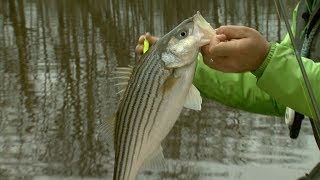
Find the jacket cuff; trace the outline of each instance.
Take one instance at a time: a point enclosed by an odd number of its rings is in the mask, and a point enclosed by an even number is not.
[[[268,65],[273,55],[276,48],[276,43],[271,43],[271,47],[267,56],[264,61],[257,70],[250,72],[254,75],[259,79],[262,75],[264,71]]]

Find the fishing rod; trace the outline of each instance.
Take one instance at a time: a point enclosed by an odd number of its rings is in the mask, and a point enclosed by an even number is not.
[[[319,124],[320,116],[320,111],[313,92],[311,85],[305,70],[302,60],[300,52],[298,51],[296,43],[295,44],[293,33],[289,24],[287,15],[284,9],[284,6],[282,0],[274,0],[278,13],[281,13],[281,15],[285,23],[290,39],[292,43],[295,54],[296,57],[306,86],[308,91],[309,96],[311,100],[312,104],[316,116],[314,119],[318,122],[314,122],[315,128],[317,132],[318,136],[320,133],[320,122]]]

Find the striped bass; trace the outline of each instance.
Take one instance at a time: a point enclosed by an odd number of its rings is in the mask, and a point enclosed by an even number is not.
[[[175,123],[184,107],[196,110],[200,110],[202,101],[199,91],[192,85],[192,82],[197,62],[197,57],[200,47],[209,43],[213,30],[209,23],[198,12],[194,16],[185,20],[167,34],[158,40],[141,58],[137,65],[133,68],[118,68],[116,72],[119,79],[130,79],[117,85],[122,85],[126,84],[126,88],[121,91],[121,100],[117,111],[114,117],[108,122],[106,134],[109,140],[113,139],[114,151],[115,151],[114,180],[134,180],[141,167],[146,165],[154,159],[158,157],[163,157],[162,153],[161,142],[167,135]]]

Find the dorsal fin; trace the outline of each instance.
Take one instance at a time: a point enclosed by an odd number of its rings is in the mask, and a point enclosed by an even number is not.
[[[131,66],[127,66],[129,67],[118,67],[113,71],[114,77],[110,78],[111,79],[116,80],[116,84],[115,85],[117,88],[117,93],[120,97],[120,101],[121,100],[126,89],[128,84],[128,82],[130,78],[133,71],[133,67]]]
[[[100,125],[98,126],[97,130],[97,134],[96,138],[102,141],[106,142],[106,143],[113,151],[114,147],[114,130],[115,126],[116,114],[113,114],[111,118],[106,119],[102,121]]]

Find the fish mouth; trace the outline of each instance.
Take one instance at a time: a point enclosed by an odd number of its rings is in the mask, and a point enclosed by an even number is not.
[[[199,41],[199,45],[202,46],[208,44],[213,36],[215,35],[215,31],[211,26],[203,17],[199,11],[197,11],[197,12],[192,18],[192,19],[194,23],[194,32],[195,38],[196,36]]]

